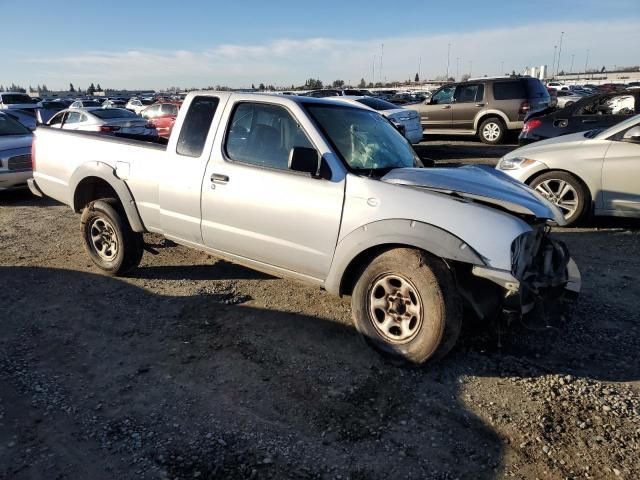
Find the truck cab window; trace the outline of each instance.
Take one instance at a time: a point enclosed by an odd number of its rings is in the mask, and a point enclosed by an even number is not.
[[[287,170],[288,166],[289,151],[294,147],[301,147],[314,148],[304,132],[292,115],[284,107],[267,104],[246,102],[239,104],[234,110],[225,143],[226,153],[231,160],[266,167]]]
[[[219,100],[217,97],[205,96],[198,96],[193,99],[190,105],[183,123],[177,143],[177,153],[181,155],[193,157],[199,157],[202,153],[206,140]]]

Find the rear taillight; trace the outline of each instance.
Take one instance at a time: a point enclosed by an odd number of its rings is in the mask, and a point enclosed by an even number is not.
[[[538,119],[533,119],[526,122],[525,123],[523,127],[522,133],[527,133],[537,128],[541,125],[542,125],[542,121]]]
[[[527,114],[530,110],[530,103],[527,101],[525,101],[521,104],[519,112],[522,116],[523,115]]]
[[[112,133],[117,131],[120,130],[121,127],[118,126],[102,125],[99,127],[99,131],[105,133]]]
[[[32,139],[31,152],[31,160],[32,170],[35,171],[36,169],[36,138],[34,135]]]

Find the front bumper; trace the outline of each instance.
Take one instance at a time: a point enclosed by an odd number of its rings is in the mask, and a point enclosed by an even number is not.
[[[28,179],[32,177],[32,170],[14,170],[0,169],[0,190],[10,190],[15,189],[26,188]]]
[[[579,269],[564,243],[550,238],[543,228],[538,227],[529,234],[523,235],[514,241],[512,248],[512,258],[513,266],[511,272],[484,266],[474,266],[471,273],[475,276],[489,281],[501,288],[502,296],[500,303],[503,311],[510,313],[525,314],[531,311],[538,305],[546,306],[562,298],[576,298],[581,289],[581,277]]]

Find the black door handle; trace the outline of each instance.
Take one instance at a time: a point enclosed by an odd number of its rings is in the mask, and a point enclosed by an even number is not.
[[[211,182],[214,183],[221,184],[225,184],[229,182],[229,178],[227,175],[219,174],[215,174],[215,173],[211,175]]]

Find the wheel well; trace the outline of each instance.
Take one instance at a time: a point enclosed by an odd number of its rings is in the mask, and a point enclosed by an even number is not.
[[[478,119],[476,129],[475,129],[477,134],[478,133],[481,125],[483,122],[491,118],[494,118],[502,122],[505,126],[506,128],[506,124],[503,118],[499,115],[495,113],[488,113],[483,115]]]
[[[341,278],[339,295],[351,295],[360,274],[374,258],[389,250],[400,248],[408,248],[418,250],[437,258],[441,258],[424,249],[411,245],[397,243],[399,244],[384,244],[373,246],[361,252],[353,258],[345,270]]]
[[[117,193],[109,183],[101,178],[92,176],[83,179],[77,186],[74,194],[73,207],[76,212],[80,211],[89,203],[95,200],[103,198],[114,198],[119,200]]]

